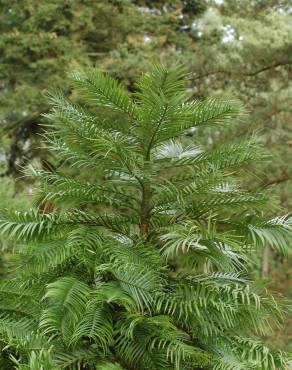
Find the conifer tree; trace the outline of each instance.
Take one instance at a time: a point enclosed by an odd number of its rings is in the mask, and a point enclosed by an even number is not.
[[[270,197],[264,193],[251,193],[240,188],[237,174],[240,168],[261,158],[262,153],[255,137],[223,143],[207,151],[195,144],[195,134],[186,139],[185,133],[195,128],[228,125],[245,115],[241,103],[235,100],[208,99],[201,101],[188,101],[184,68],[155,65],[139,79],[136,92],[131,96],[113,79],[95,70],[78,71],[72,74],[73,84],[86,103],[83,107],[69,101],[60,93],[52,97],[53,107],[47,118],[51,127],[45,137],[48,146],[73,168],[52,172],[30,167],[28,172],[42,182],[35,202],[43,207],[23,212],[7,212],[1,217],[0,230],[3,235],[17,242],[11,263],[9,279],[0,284],[1,305],[0,341],[18,370],[86,369],[91,370],[148,369],[209,369],[226,370],[255,369],[264,370],[289,369],[288,357],[279,350],[267,348],[260,340],[272,325],[281,323],[282,307],[270,294],[255,286],[248,278],[247,267],[255,249],[268,244],[285,253],[292,234],[291,219],[283,216],[267,220],[263,216],[265,207],[269,207]],[[79,174],[84,170],[91,175],[86,180]]]

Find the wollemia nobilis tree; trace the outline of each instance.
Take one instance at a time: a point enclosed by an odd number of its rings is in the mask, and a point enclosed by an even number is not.
[[[242,191],[238,184],[239,168],[262,157],[255,138],[226,143],[205,151],[187,140],[195,141],[195,136],[188,137],[184,134],[195,127],[226,125],[243,116],[243,110],[239,101],[210,99],[194,102],[188,100],[185,75],[181,67],[166,68],[156,65],[137,82],[137,93],[130,97],[116,81],[94,70],[74,73],[72,79],[77,91],[86,100],[86,109],[72,103],[59,94],[52,99],[54,105],[48,117],[51,127],[46,136],[46,143],[77,170],[51,172],[30,168],[30,174],[39,178],[42,185],[36,201],[55,205],[53,212],[30,211],[2,216],[0,232],[16,242],[9,280],[1,283],[1,339],[17,369],[96,369],[100,370],[137,369],[157,370],[162,369],[289,369],[289,359],[282,351],[269,349],[259,340],[272,325],[280,323],[282,318],[281,307],[269,294],[256,288],[247,278],[247,266],[253,250],[267,243],[285,252],[292,234],[291,220],[284,216],[268,220],[261,218],[265,205],[269,206],[269,196]],[[91,174],[91,183],[77,176],[79,170],[84,168]]]

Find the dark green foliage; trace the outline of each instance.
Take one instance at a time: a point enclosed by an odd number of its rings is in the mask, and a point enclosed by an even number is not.
[[[53,129],[45,136],[50,147],[73,167],[90,169],[92,180],[85,181],[70,174],[67,168],[52,172],[30,168],[29,173],[42,181],[36,201],[38,205],[55,205],[51,213],[34,210],[7,214],[1,218],[0,232],[18,243],[10,265],[11,277],[0,286],[3,305],[0,322],[0,339],[14,350],[14,360],[18,370],[95,369],[104,370],[135,369],[197,369],[238,370],[243,369],[276,370],[289,368],[287,356],[280,351],[267,348],[257,338],[269,332],[270,325],[282,321],[282,307],[272,296],[258,288],[246,277],[248,260],[252,258],[254,250],[267,244],[286,252],[292,234],[291,219],[285,216],[266,220],[262,211],[270,205],[270,198],[264,193],[251,193],[240,189],[235,172],[244,165],[258,160],[262,154],[255,139],[227,143],[207,151],[197,145],[194,135],[188,144],[184,135],[193,127],[221,126],[242,118],[244,111],[239,101],[212,99],[194,102],[188,100],[184,70],[179,67],[167,68],[155,64],[149,73],[142,76],[132,97],[113,79],[94,70],[73,73],[72,78],[77,90],[87,103],[86,110],[74,105],[61,96],[54,98],[52,111],[47,116]],[[112,111],[119,112],[119,119],[111,121]]]

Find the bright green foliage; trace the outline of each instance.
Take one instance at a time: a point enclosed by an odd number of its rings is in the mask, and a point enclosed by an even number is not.
[[[11,213],[1,218],[0,233],[19,242],[11,264],[12,276],[0,286],[2,312],[0,322],[1,341],[12,348],[17,369],[89,369],[108,370],[131,369],[208,369],[227,370],[253,369],[264,370],[289,369],[288,359],[281,351],[268,349],[256,338],[267,333],[272,323],[280,323],[282,318],[281,307],[268,293],[258,290],[246,276],[247,262],[253,251],[267,243],[285,252],[292,234],[291,219],[283,216],[269,220],[262,218],[263,209],[270,205],[270,197],[263,193],[250,193],[241,189],[234,174],[244,165],[258,160],[261,154],[254,138],[231,142],[206,150],[198,146],[194,136],[187,142],[184,134],[195,127],[230,125],[245,114],[239,101],[212,99],[195,102],[188,100],[184,70],[178,66],[169,69],[155,64],[149,73],[142,76],[137,85],[137,92],[131,96],[113,79],[94,70],[74,73],[72,79],[77,90],[87,103],[85,110],[59,95],[53,99],[53,108],[47,116],[52,127],[45,139],[60,158],[79,170],[84,167],[90,169],[94,180],[90,183],[71,175],[67,168],[53,173],[31,167],[29,172],[43,183],[36,200],[39,205],[54,204],[55,210],[50,213],[35,210]],[[119,119],[112,121],[113,112],[119,112]]]

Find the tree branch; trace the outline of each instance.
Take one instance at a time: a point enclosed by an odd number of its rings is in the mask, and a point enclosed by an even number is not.
[[[220,70],[207,72],[204,74],[199,75],[193,78],[193,81],[207,77],[220,74],[232,74],[235,76],[241,77],[244,76],[249,77],[253,77],[259,74],[268,70],[273,69],[280,66],[292,65],[292,61],[286,60],[288,61],[282,61],[263,67],[256,70],[252,72],[232,73],[232,71]]]
[[[285,177],[281,177],[277,179],[271,180],[267,182],[263,182],[260,187],[267,187],[273,185],[280,184],[286,182],[290,180],[292,180],[292,177],[290,176],[283,176]]]
[[[292,65],[292,61],[281,61],[268,66],[266,66],[257,70],[253,72],[247,73],[243,73],[243,75],[248,76],[254,76],[261,73],[271,69],[273,69],[280,66],[291,65]]]

